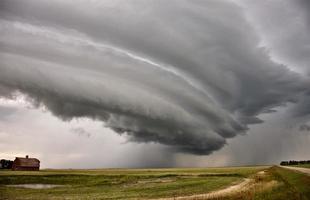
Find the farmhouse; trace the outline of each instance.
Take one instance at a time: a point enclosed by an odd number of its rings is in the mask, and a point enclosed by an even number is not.
[[[40,166],[40,161],[38,159],[34,158],[29,158],[28,155],[25,158],[21,157],[16,157],[14,161],[12,166],[12,170],[25,170],[34,171],[39,170]]]

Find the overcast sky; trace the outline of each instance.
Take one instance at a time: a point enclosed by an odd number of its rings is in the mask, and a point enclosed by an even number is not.
[[[39,157],[43,168],[151,167],[193,167],[268,164],[291,159],[309,159],[310,141],[310,0],[276,0],[270,1],[240,0],[67,0],[0,0],[0,158],[13,159],[17,156]]]

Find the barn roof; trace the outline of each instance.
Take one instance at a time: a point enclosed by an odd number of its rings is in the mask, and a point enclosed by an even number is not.
[[[38,159],[34,158],[28,158],[20,157],[16,157],[15,161],[13,162],[15,162],[19,165],[17,166],[28,167],[39,167],[40,163],[40,161]]]

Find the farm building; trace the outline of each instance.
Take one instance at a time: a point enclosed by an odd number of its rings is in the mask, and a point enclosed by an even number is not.
[[[40,161],[38,159],[34,158],[29,158],[27,155],[25,158],[21,157],[16,157],[14,161],[12,166],[12,170],[25,170],[34,171],[39,170],[40,166]]]

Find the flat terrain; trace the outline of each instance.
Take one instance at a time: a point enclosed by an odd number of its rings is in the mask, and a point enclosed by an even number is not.
[[[164,200],[183,199],[290,199],[310,199],[310,177],[301,173],[278,167],[257,166],[257,167],[203,168],[182,168],[160,169],[120,169],[88,170],[43,170],[36,172],[0,171],[0,199],[160,199]]]
[[[310,167],[308,167],[297,165],[299,166],[286,166],[283,168],[291,169],[292,170],[301,172],[309,175],[310,177]]]
[[[310,168],[310,164],[301,164],[299,165],[292,165],[292,167],[296,167],[305,168]],[[289,167],[289,166],[288,165],[288,167]]]

